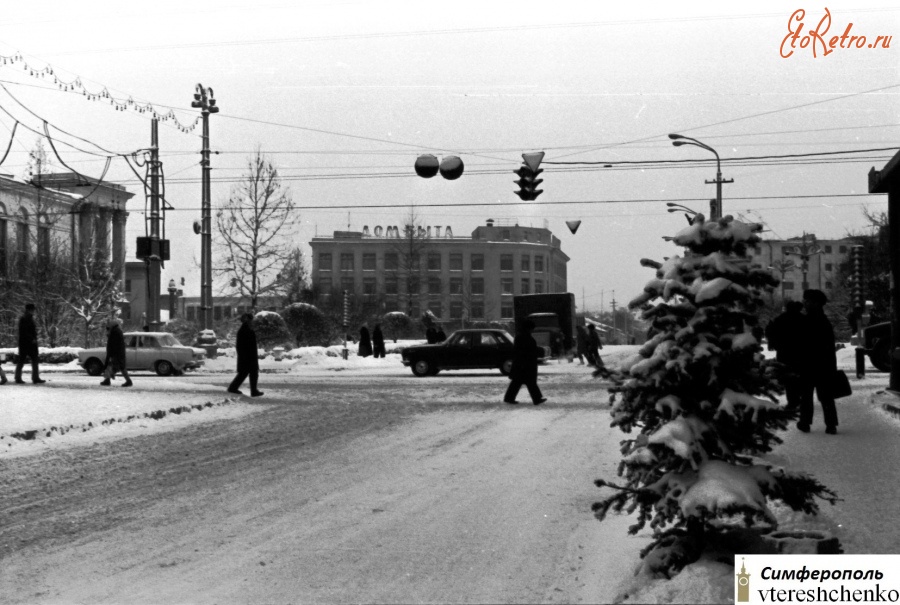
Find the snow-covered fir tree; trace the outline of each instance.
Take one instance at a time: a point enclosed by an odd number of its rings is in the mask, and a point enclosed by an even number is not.
[[[777,523],[770,507],[777,500],[796,511],[813,514],[818,511],[817,498],[835,503],[835,494],[808,475],[769,465],[758,458],[782,442],[776,433],[785,429],[795,414],[778,403],[777,395],[784,392],[777,379],[780,370],[778,364],[763,357],[755,311],[763,304],[762,296],[778,282],[766,270],[749,266],[748,249],[758,243],[761,225],[742,223],[729,216],[710,222],[698,213],[690,225],[669,239],[688,251],[660,262],[644,259],[640,263],[656,270],[656,276],[628,306],[642,309],[643,318],[651,321],[650,337],[636,358],[613,375],[611,425],[638,436],[622,441],[622,457],[618,472],[624,484],[599,479],[596,484],[616,491],[593,508],[600,521],[610,510],[638,514],[629,532],[635,534],[649,524],[655,539],[640,553],[648,570],[669,576],[705,554],[726,556],[747,548],[747,536],[773,530]]]

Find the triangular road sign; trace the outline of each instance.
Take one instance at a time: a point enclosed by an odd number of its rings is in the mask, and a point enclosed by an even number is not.
[[[525,164],[533,171],[537,171],[546,153],[542,151],[540,152],[526,153],[522,154],[523,159]]]
[[[572,234],[575,234],[580,225],[582,221],[580,220],[569,220],[571,221],[566,221],[566,224]]]

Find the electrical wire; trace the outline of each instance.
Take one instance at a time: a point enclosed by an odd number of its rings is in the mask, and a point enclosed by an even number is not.
[[[0,158],[0,166],[4,163],[11,149],[13,142],[15,139],[15,135],[16,129],[19,123],[17,120],[16,120],[13,126],[8,146],[2,158]]]

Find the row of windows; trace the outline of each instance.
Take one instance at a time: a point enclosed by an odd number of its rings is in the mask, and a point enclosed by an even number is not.
[[[30,238],[30,226],[23,222],[15,222],[16,242],[15,257],[16,261],[26,261],[31,255],[28,242]],[[4,218],[0,218],[0,275],[6,275],[9,257],[8,246],[8,221]],[[38,229],[37,252],[39,258],[48,258],[50,253],[50,227],[41,225]]]
[[[245,312],[251,312],[252,308],[248,306],[242,306],[234,307],[227,305],[213,305],[213,320],[218,321],[235,317],[239,317]],[[188,321],[195,321],[200,319],[200,307],[195,305],[193,306],[187,306],[185,311]]]
[[[465,307],[461,301],[450,301],[446,306],[447,316],[444,315],[444,303],[439,300],[428,301],[425,308],[438,318],[456,320],[464,319],[471,320],[485,320],[485,306],[478,301]],[[500,305],[500,319],[505,320],[513,320],[513,306],[511,302],[505,302]],[[402,308],[397,301],[385,301],[385,312],[400,311],[407,312],[407,307]],[[412,317],[418,317],[422,309],[416,300],[410,310]]]
[[[784,290],[795,290],[795,283],[791,281],[785,281],[781,283]],[[830,281],[826,281],[824,284],[824,288],[827,290],[833,290],[833,283]],[[799,285],[798,288],[803,285]]]
[[[450,301],[447,305],[448,318],[455,320],[465,319],[472,320],[481,320],[485,318],[485,307],[483,303],[475,302],[465,307],[461,301]],[[428,302],[425,308],[438,318],[445,318],[444,313],[444,306],[441,300],[434,300]],[[407,307],[402,309],[398,301],[386,301],[385,306],[386,312],[399,311],[406,311]],[[412,305],[411,312],[411,317],[419,317],[422,308],[416,300]]]
[[[785,245],[787,246],[782,246],[782,254],[786,255],[795,251],[796,246],[789,246]],[[825,245],[821,247],[824,254],[833,254],[833,245]],[[840,245],[838,248],[838,254],[848,254],[848,246],[844,245]]]
[[[485,291],[484,278],[471,278],[466,282],[461,278],[450,278],[445,292],[444,283],[439,277],[425,279],[426,293],[440,295],[447,293],[453,295],[469,294],[474,295],[483,295]],[[395,295],[400,293],[402,280],[404,293],[408,289],[414,292],[420,292],[422,283],[417,278],[413,278],[408,281],[391,276],[386,276],[384,280],[384,294]],[[545,280],[525,278],[520,278],[518,294],[545,293]],[[361,293],[368,296],[378,294],[376,277],[363,277]],[[514,278],[500,278],[500,288],[501,294],[514,295]],[[356,292],[356,280],[352,277],[341,277],[339,283],[340,289],[352,292]],[[322,289],[328,290],[330,283],[320,280],[319,284]]]
[[[420,260],[418,256],[413,256],[410,261],[410,267],[401,267],[399,253],[384,253],[384,270],[389,271],[411,268],[417,270],[420,266]],[[544,256],[536,256],[532,258],[529,254],[519,256],[520,270],[524,272],[531,272],[533,263],[534,271],[540,273],[544,272],[545,261]],[[441,271],[443,267],[443,256],[439,253],[426,253],[425,258],[427,271]],[[463,253],[449,253],[448,258],[448,267],[450,271],[463,271]],[[355,267],[355,255],[351,253],[340,253],[340,271],[353,271]],[[362,271],[376,271],[376,253],[362,253]],[[471,254],[470,259],[470,271],[483,271],[485,261],[484,254]],[[500,271],[514,271],[514,254],[500,254]],[[332,253],[319,253],[319,271],[332,271]]]

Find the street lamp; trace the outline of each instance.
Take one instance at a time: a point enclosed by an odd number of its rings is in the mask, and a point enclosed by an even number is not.
[[[721,187],[723,183],[734,183],[733,179],[725,180],[722,179],[720,158],[718,153],[711,147],[693,138],[678,134],[669,134],[668,136],[672,141],[673,146],[691,145],[705,149],[711,152],[715,155],[717,164],[717,172],[715,181],[705,181],[706,184],[716,183],[717,187],[715,205],[711,201],[710,218],[716,220],[722,218],[722,189]]]
[[[202,147],[201,156],[202,178],[201,203],[201,223],[200,227],[201,243],[201,306],[202,326],[203,330],[210,329],[212,317],[212,280],[211,251],[211,218],[209,126],[208,120],[209,114],[219,112],[212,88],[205,88],[198,82],[191,106],[201,109],[202,125]]]
[[[175,318],[176,310],[176,305],[175,303],[177,291],[177,287],[176,283],[174,279],[170,279],[167,289],[169,293],[169,320],[171,321]]]
[[[686,212],[685,217],[689,224],[691,223],[692,217],[696,216],[699,213],[692,209],[680,204],[670,202],[665,203],[668,207],[667,212],[671,213],[678,212]]]
[[[808,288],[807,276],[809,264],[809,257],[823,253],[823,250],[816,244],[815,235],[810,234],[811,242],[807,242],[807,234],[804,232],[802,236],[800,245],[793,246],[791,250],[786,250],[785,254],[796,256],[801,260],[800,268],[802,273],[802,290],[805,292]]]

